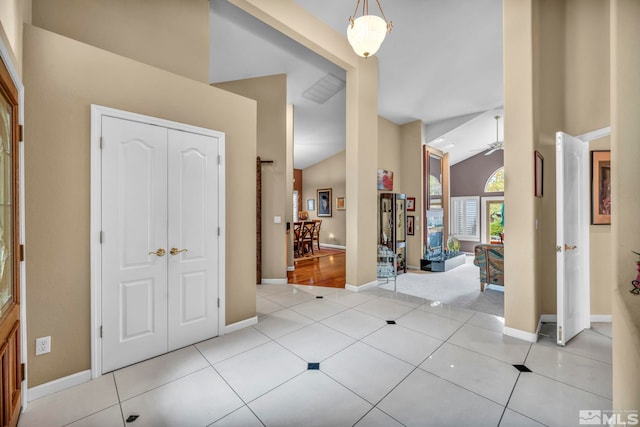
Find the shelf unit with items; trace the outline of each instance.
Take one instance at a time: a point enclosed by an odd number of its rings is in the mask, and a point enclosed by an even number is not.
[[[380,257],[381,251],[380,246],[387,248],[393,255],[393,262],[396,274],[406,273],[407,269],[406,227],[407,223],[406,212],[406,195],[397,193],[381,193],[379,197],[379,225],[378,254]]]
[[[394,292],[396,289],[396,284],[397,270],[395,260],[396,256],[394,252],[386,246],[382,245],[378,245],[377,264],[377,279],[386,279],[385,283],[389,283],[390,278],[394,281]]]

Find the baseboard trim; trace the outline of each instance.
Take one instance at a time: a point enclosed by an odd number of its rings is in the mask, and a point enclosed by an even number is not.
[[[258,323],[258,318],[259,317],[255,316],[250,318],[230,324],[225,326],[224,329],[223,334],[228,334],[245,328],[254,325]]]
[[[505,326],[503,330],[503,334],[509,336],[527,341],[533,343],[537,342],[538,334],[524,331],[513,328],[507,327]],[[537,329],[539,332],[540,323]]]
[[[287,269],[287,271],[295,271],[295,267],[293,266],[288,266]]]
[[[605,323],[612,323],[612,315],[606,315],[602,314],[600,315],[591,315],[590,317],[590,321],[592,322]]]
[[[287,278],[279,279],[268,279],[262,278],[261,280],[261,284],[286,284],[288,283],[288,279]]]
[[[29,402],[52,394],[69,388],[80,384],[88,382],[92,379],[91,370],[86,370],[48,382],[28,389],[27,396],[27,401]]]
[[[407,265],[407,269],[410,270],[420,270],[420,267],[419,266]]]
[[[345,285],[345,289],[354,292],[358,292],[366,290],[372,288],[377,287],[378,283],[378,281],[377,280],[359,286],[348,284]]]
[[[337,249],[345,250],[347,249],[346,246],[340,245],[328,244],[320,243],[320,247],[323,248],[323,247]]]
[[[553,323],[557,322],[557,315],[555,314],[542,314],[540,317],[540,323]]]

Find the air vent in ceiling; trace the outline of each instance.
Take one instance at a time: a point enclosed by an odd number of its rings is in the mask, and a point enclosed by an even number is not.
[[[339,92],[345,87],[345,81],[332,74],[327,74],[304,92],[303,97],[319,104],[323,104],[332,97]]]

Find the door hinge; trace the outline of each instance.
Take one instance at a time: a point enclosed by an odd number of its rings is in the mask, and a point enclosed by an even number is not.
[[[219,155],[217,156],[218,164],[219,166],[221,163],[221,156]]]
[[[100,136],[99,148],[102,149],[103,149],[103,138],[104,137]]]
[[[217,306],[219,309],[220,305],[220,300],[218,297],[217,302]]]
[[[19,248],[19,261],[24,261],[25,259],[25,250],[24,245],[20,245]]]
[[[25,379],[26,375],[26,367],[24,363],[23,362],[20,366],[21,378],[23,380]]]
[[[562,251],[562,247],[560,246],[556,246],[556,252],[559,253]]]
[[[562,326],[559,326],[558,329],[558,342],[561,343],[563,338],[562,337],[563,333],[562,330]]]
[[[221,234],[221,230],[219,226],[217,229],[217,233],[219,237]]]
[[[18,141],[24,141],[24,129],[23,125],[18,125]]]
[[[103,231],[100,231],[99,236],[99,241],[101,245],[103,242],[103,233],[104,235]]]
[[[101,325],[100,324],[99,333],[100,338],[104,337],[103,336],[103,326]]]

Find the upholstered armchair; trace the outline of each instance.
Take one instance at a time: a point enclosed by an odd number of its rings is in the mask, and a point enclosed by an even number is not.
[[[485,284],[488,284],[504,286],[504,246],[500,244],[482,244],[475,246],[475,253],[474,264],[479,267],[480,273],[480,287],[481,291],[484,291]]]

